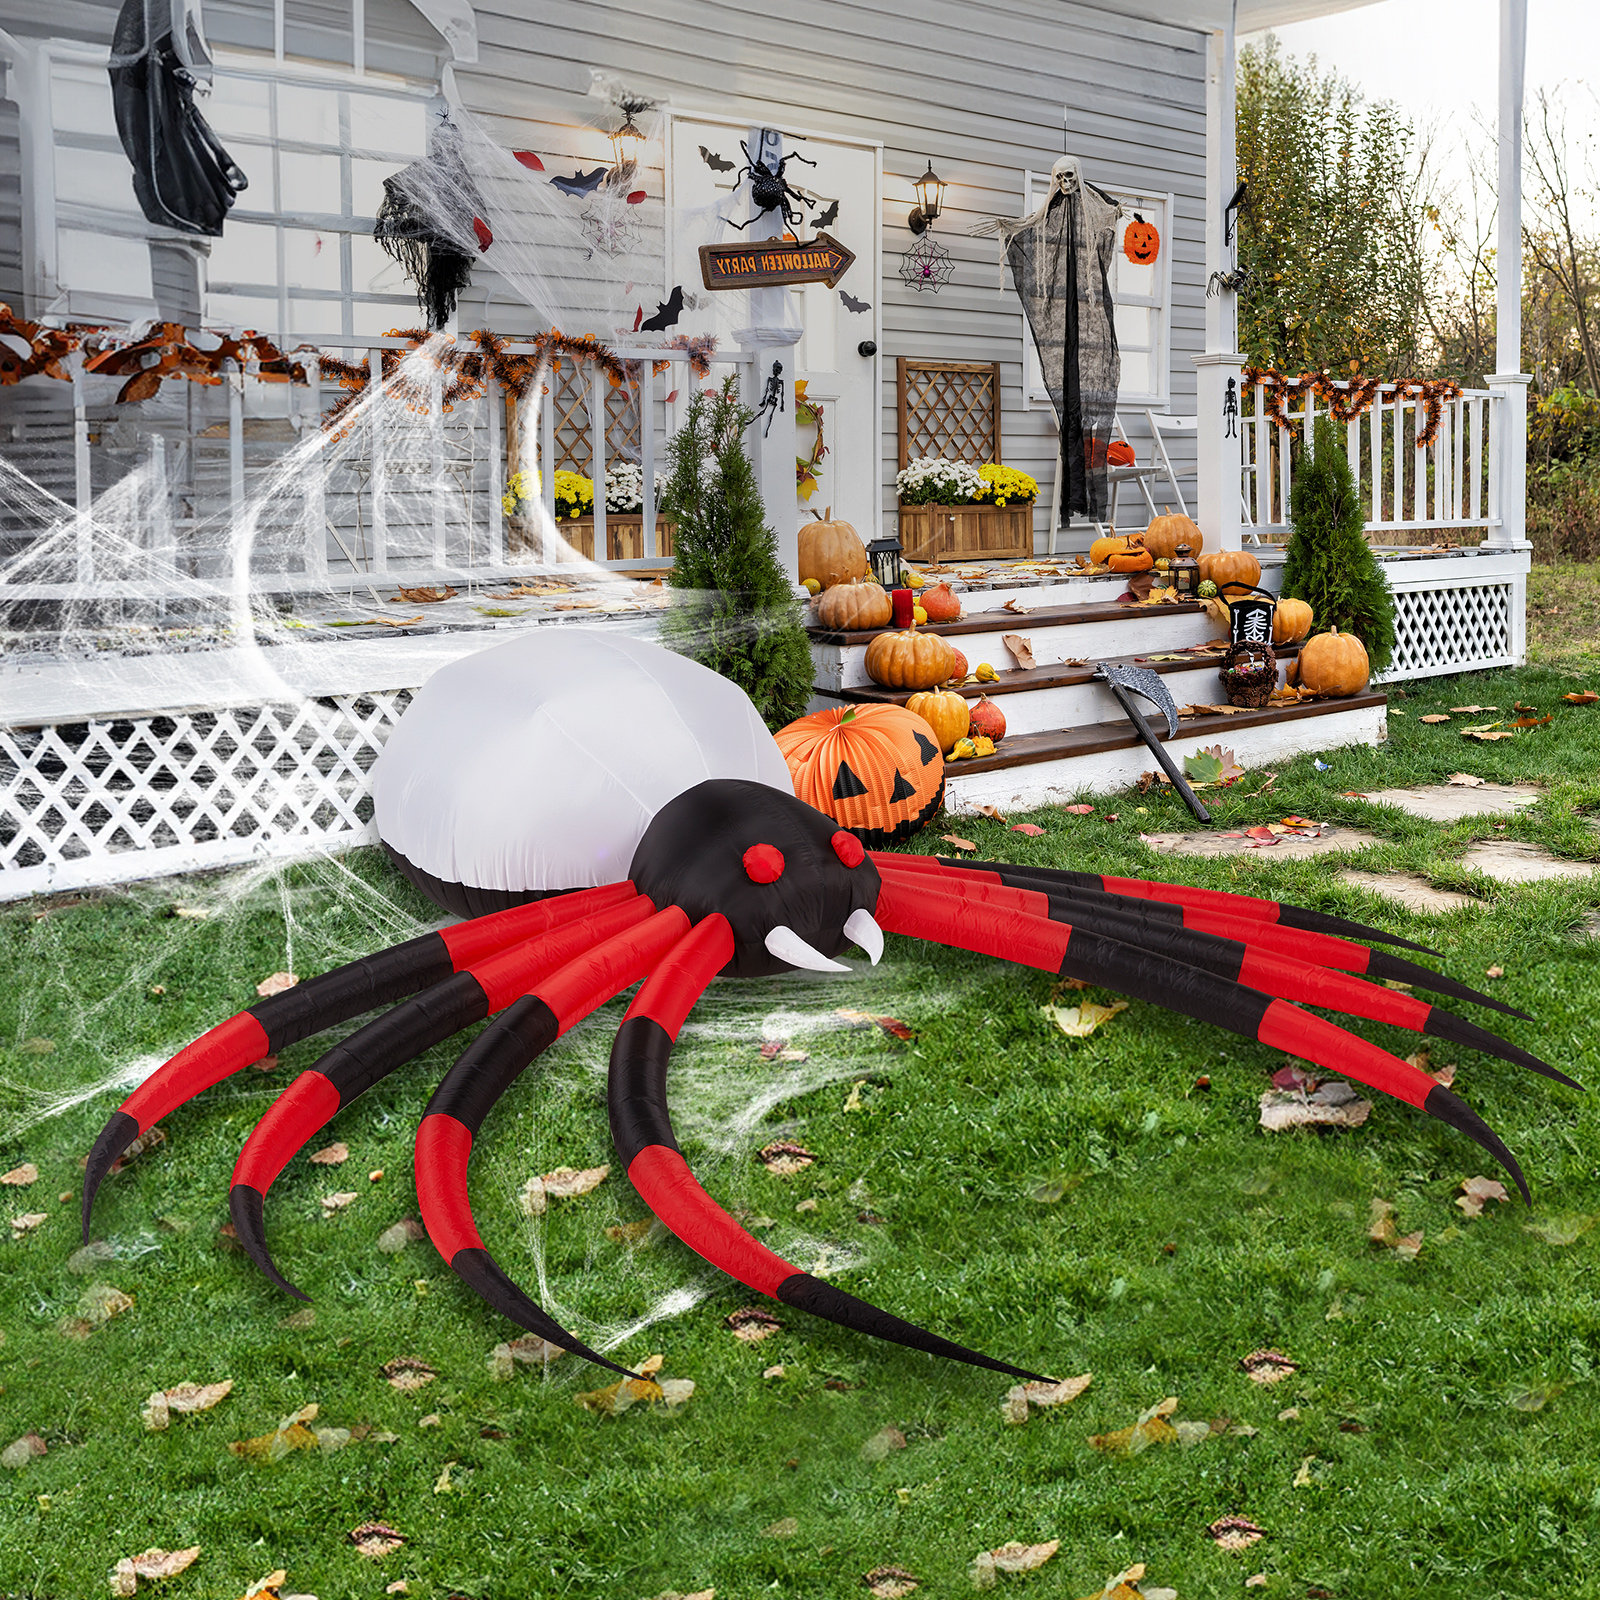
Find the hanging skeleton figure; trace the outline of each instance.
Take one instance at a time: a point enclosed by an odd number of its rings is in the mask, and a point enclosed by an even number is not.
[[[1052,167],[1047,198],[1039,208],[1021,219],[991,218],[973,231],[999,235],[1039,356],[1044,380],[1059,426],[1056,500],[1060,513],[1103,520],[1109,501],[1107,452],[1112,440],[1120,370],[1110,282],[1119,205],[1113,197],[1083,180],[1077,160],[1064,155]]]
[[[118,135],[132,166],[134,192],[144,216],[153,224],[201,236],[220,237],[228,211],[248,181],[194,105],[195,88],[211,83],[212,64],[196,8],[184,0],[126,0],[116,22],[108,65]]]
[[[1096,874],[878,852],[793,795],[784,759],[744,694],[706,669],[645,642],[594,630],[559,630],[479,652],[438,672],[406,712],[374,770],[376,820],[393,859],[441,906],[473,916],[266,998],[203,1035],[136,1088],[106,1125],[88,1158],[82,1202],[85,1240],[96,1190],[129,1142],[206,1088],[325,1029],[388,1006],[291,1082],[249,1135],[236,1164],[229,1203],[239,1242],[277,1286],[306,1298],[280,1275],[265,1244],[264,1198],[297,1151],[357,1097],[431,1047],[492,1016],[434,1093],[416,1133],[416,1180],[424,1227],[452,1270],[497,1311],[554,1344],[624,1372],[559,1325],[489,1256],[473,1220],[467,1185],[468,1159],[489,1111],[542,1052],[590,1013],[643,979],[611,1049],[608,1100],[612,1138],[631,1183],[658,1218],[692,1249],[748,1287],[841,1325],[920,1350],[1024,1378],[1037,1374],[953,1343],[820,1281],[753,1238],[704,1191],[678,1150],[666,1097],[670,1052],[688,1015],[712,979],[848,969],[832,959],[853,943],[877,963],[887,930],[1109,988],[1320,1064],[1411,1104],[1478,1141],[1528,1193],[1515,1159],[1472,1109],[1422,1069],[1303,1009],[1322,1006],[1484,1051],[1576,1088],[1567,1076],[1487,1031],[1386,983],[1392,980],[1524,1016],[1425,967],[1355,939],[1424,948],[1332,916],[1248,896]],[[941,762],[936,744],[922,740],[922,762]]]
[[[493,243],[481,193],[468,173],[457,128],[446,114],[435,126],[427,155],[384,180],[384,197],[376,217],[373,238],[402,268],[416,290],[419,306],[431,331],[444,328],[453,315],[460,295],[470,286],[473,260]]]

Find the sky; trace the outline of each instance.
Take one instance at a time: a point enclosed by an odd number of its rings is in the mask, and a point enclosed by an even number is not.
[[[1461,141],[1475,138],[1474,113],[1492,129],[1498,112],[1498,0],[1380,0],[1376,4],[1275,30],[1285,50],[1296,55],[1316,54],[1324,66],[1336,69],[1370,96],[1397,101],[1419,127],[1435,126],[1441,173],[1450,182],[1460,182],[1466,170]],[[1530,105],[1536,88],[1569,85],[1569,105],[1586,110],[1588,124],[1600,123],[1600,16],[1598,0],[1529,0],[1526,87]]]

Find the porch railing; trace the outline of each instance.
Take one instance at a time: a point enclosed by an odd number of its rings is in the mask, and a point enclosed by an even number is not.
[[[1383,543],[1399,543],[1415,533],[1422,543],[1441,532],[1484,530],[1490,538],[1502,521],[1498,470],[1504,397],[1486,390],[1469,390],[1441,403],[1437,432],[1430,443],[1422,442],[1427,429],[1427,403],[1403,384],[1381,384],[1369,411],[1344,423],[1346,452],[1367,512],[1367,531]],[[1257,531],[1268,533],[1290,526],[1289,507],[1297,456],[1310,449],[1316,417],[1329,414],[1326,404],[1310,391],[1283,406],[1287,430],[1268,414],[1264,384],[1246,390],[1241,427],[1246,502]]]

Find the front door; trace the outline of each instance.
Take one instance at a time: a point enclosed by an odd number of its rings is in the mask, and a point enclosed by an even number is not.
[[[865,540],[877,536],[881,513],[880,335],[881,331],[879,244],[881,205],[881,147],[782,131],[784,155],[795,153],[817,163],[788,162],[785,180],[815,200],[792,231],[801,239],[825,232],[856,254],[856,260],[833,288],[819,283],[788,288],[792,321],[804,331],[795,350],[796,380],[804,383],[809,408],[797,414],[797,512],[831,506],[835,516],[852,523]],[[733,194],[745,162],[739,141],[750,142],[750,124],[731,119],[673,117],[669,124],[668,285],[683,285],[689,297],[709,299],[701,281],[698,246],[748,237],[727,225],[713,231],[704,224],[710,209]],[[703,307],[686,309],[676,331],[706,332],[710,319]],[[741,221],[749,215],[747,182],[729,221]],[[820,420],[823,452],[817,455],[817,427],[808,414]]]

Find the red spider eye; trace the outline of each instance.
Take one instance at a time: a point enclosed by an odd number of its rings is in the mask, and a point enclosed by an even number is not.
[[[759,843],[748,848],[743,855],[743,865],[747,876],[754,882],[764,884],[776,881],[784,873],[784,857],[777,848],[769,844]]]
[[[859,865],[865,858],[864,846],[854,834],[840,829],[833,834],[831,842],[836,856],[848,868],[853,868]]]

